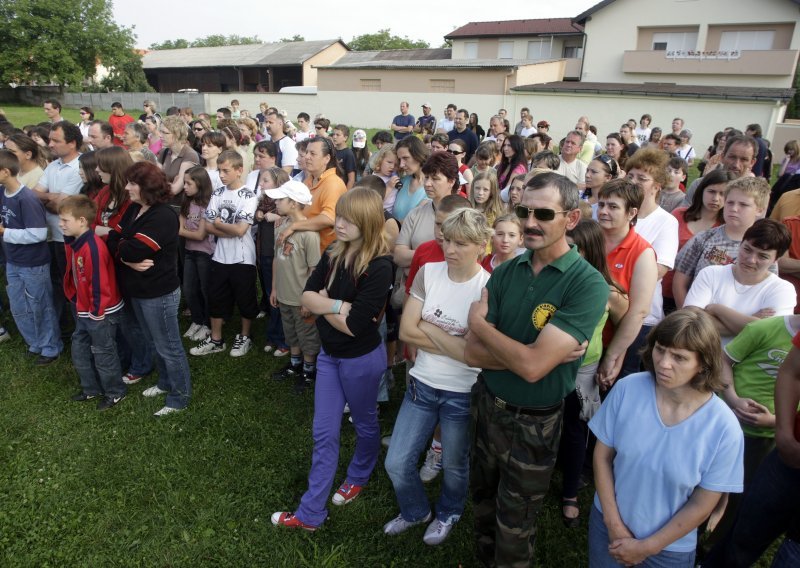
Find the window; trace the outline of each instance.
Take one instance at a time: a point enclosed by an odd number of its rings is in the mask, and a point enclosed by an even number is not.
[[[381,91],[381,79],[360,79],[360,87],[362,91]]]
[[[575,58],[579,59],[583,57],[583,48],[579,46],[564,46],[563,51],[563,58]]]
[[[764,30],[762,31],[728,31],[722,32],[720,42],[720,51],[755,50],[769,50],[773,49],[774,38],[775,32],[771,30]]]
[[[478,55],[478,43],[473,41],[474,42],[464,42],[464,59],[477,59]]]
[[[514,41],[500,41],[498,47],[498,59],[513,59],[513,53]]]
[[[455,80],[449,79],[430,79],[430,92],[439,93],[455,93]]]
[[[696,49],[698,32],[660,32],[653,34],[653,45],[652,49],[655,51],[688,51]]]
[[[551,41],[529,41],[527,48],[527,58],[532,60],[545,59],[551,59]]]

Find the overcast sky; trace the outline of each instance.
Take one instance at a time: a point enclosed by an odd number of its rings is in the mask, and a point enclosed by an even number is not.
[[[151,4],[137,0],[114,0],[113,14],[117,23],[126,27],[135,27],[134,32],[137,36],[137,47],[145,48],[154,43],[181,38],[192,40],[212,34],[251,36],[256,35],[266,43],[300,34],[307,40],[342,38],[346,42],[358,35],[375,32],[383,28],[390,28],[392,34],[429,42],[432,47],[439,47],[445,35],[470,21],[572,17],[576,16],[600,0],[561,0],[554,2],[542,0],[502,0],[495,2],[484,0],[402,0],[398,1],[370,0],[327,2],[312,0],[291,2],[258,0],[253,2],[210,0],[173,0]],[[389,7],[395,7],[391,17]],[[304,22],[302,15],[309,16]]]

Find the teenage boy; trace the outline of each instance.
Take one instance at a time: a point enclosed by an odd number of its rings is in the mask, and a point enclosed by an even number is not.
[[[298,395],[313,383],[316,373],[316,359],[320,349],[320,338],[311,313],[302,306],[301,299],[306,281],[321,257],[318,233],[313,231],[299,231],[283,240],[282,246],[276,247],[273,264],[270,302],[273,307],[279,308],[286,342],[290,349],[290,362],[281,370],[273,374],[273,379],[279,380],[295,378],[295,391]],[[266,196],[274,200],[278,214],[285,217],[286,221],[275,226],[275,239],[294,222],[306,220],[303,209],[313,201],[310,191],[302,182],[291,180],[277,188],[266,190]]]
[[[297,120],[298,128],[295,134],[294,139],[296,143],[309,138],[314,134],[310,127],[310,118],[309,114],[302,112],[297,115]]]
[[[676,258],[673,285],[673,292],[677,308],[682,308],[691,284],[700,271],[707,266],[732,264],[736,259],[741,241],[745,232],[759,218],[763,217],[769,199],[770,187],[764,178],[742,177],[728,183],[725,195],[725,202],[723,212],[724,224],[697,234],[680,250]]]
[[[224,186],[214,191],[206,211],[206,230],[217,237],[217,243],[211,264],[209,294],[209,306],[211,325],[211,335],[189,351],[192,355],[199,356],[225,351],[226,346],[222,338],[223,319],[230,318],[234,303],[238,306],[241,318],[241,333],[236,335],[230,355],[236,358],[245,355],[253,345],[250,336],[251,323],[258,313],[256,285],[256,257],[255,242],[250,233],[258,203],[257,194],[242,182],[243,162],[240,153],[228,149],[218,157],[218,170]]]
[[[673,157],[669,159],[667,166],[667,182],[660,193],[659,202],[660,207],[670,213],[684,202],[685,196],[682,187],[687,177],[688,171],[688,164],[681,158],[677,157]]]
[[[97,406],[98,411],[108,410],[124,399],[127,393],[116,348],[116,337],[123,301],[117,286],[113,260],[103,240],[92,231],[91,224],[95,218],[97,207],[94,201],[83,195],[67,197],[59,206],[59,225],[64,235],[67,269],[63,283],[65,295],[72,304],[77,317],[71,345],[72,361],[80,380],[81,391],[72,397],[72,401],[81,402],[102,397]]]
[[[354,186],[355,182],[356,162],[355,157],[352,151],[348,146],[349,133],[349,128],[343,124],[337,124],[334,128],[331,136],[336,152],[336,158],[344,173],[343,181],[344,181],[348,190]]]
[[[36,357],[35,363],[38,367],[48,365],[57,359],[63,347],[60,337],[60,330],[53,303],[52,283],[50,276],[50,254],[47,241],[47,228],[45,208],[32,190],[21,184],[17,179],[19,171],[19,161],[11,151],[3,149],[0,153],[0,186],[3,190],[0,194],[0,215],[2,219],[0,234],[3,238],[6,260],[7,293],[13,317],[20,332],[29,347],[29,355]]]
[[[135,119],[131,116],[125,113],[123,106],[120,102],[113,102],[111,106],[111,113],[109,117],[108,122],[111,126],[113,133],[113,144],[124,148],[124,139],[125,129],[127,125],[135,122]]]
[[[747,229],[739,245],[735,263],[721,266],[709,266],[700,271],[687,294],[683,307],[695,306],[703,309],[712,316],[725,346],[751,322],[765,317],[791,315],[797,302],[793,285],[769,271],[777,259],[787,251],[791,241],[790,233],[784,225],[771,219],[760,219]]]

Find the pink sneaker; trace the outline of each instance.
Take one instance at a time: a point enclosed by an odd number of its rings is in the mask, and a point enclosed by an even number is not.
[[[333,496],[332,501],[333,505],[341,506],[351,502],[357,498],[363,490],[363,486],[354,485],[347,482],[344,482]]]
[[[271,517],[272,524],[276,526],[283,526],[289,528],[298,528],[313,532],[318,528],[307,524],[295,517],[293,513],[287,512],[275,512]]]

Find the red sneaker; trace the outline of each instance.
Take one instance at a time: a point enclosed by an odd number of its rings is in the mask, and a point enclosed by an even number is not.
[[[276,512],[272,514],[271,519],[272,524],[276,526],[283,526],[289,528],[298,528],[313,532],[318,528],[315,526],[309,525],[303,522],[293,515],[295,514],[288,512]]]
[[[363,489],[363,486],[359,486],[344,482],[333,496],[332,501],[333,505],[342,506],[354,500],[359,496]]]
[[[137,383],[142,380],[143,376],[136,375],[129,373],[125,373],[122,378],[124,384],[128,385],[132,385]]]

